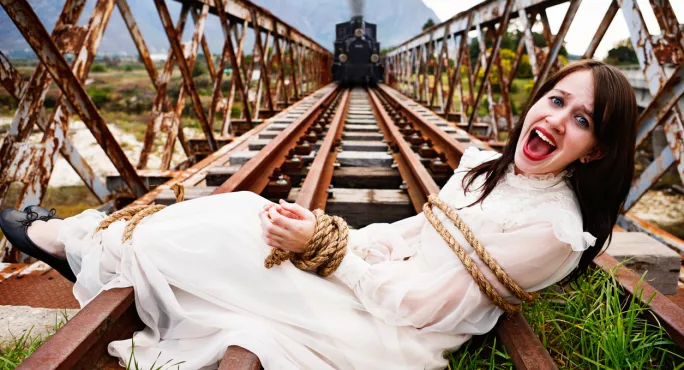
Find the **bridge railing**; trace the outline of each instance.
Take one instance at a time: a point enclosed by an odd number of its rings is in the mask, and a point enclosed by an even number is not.
[[[582,0],[490,0],[460,13],[448,20],[431,28],[387,52],[385,56],[385,81],[408,96],[434,110],[473,133],[486,127],[484,135],[497,141],[499,127],[511,128],[515,124],[511,100],[511,90],[523,58],[529,59],[533,80],[529,96],[532,96],[553,71],[561,67],[559,53]],[[582,58],[592,58],[611,23],[621,21],[615,17],[620,9],[629,31],[630,39],[638,58],[638,72],[642,77],[640,84],[652,97],[639,118],[637,147],[650,137],[656,127],[663,127],[668,144],[634,181],[619,223],[623,228],[646,232],[684,254],[684,241],[634,216],[629,210],[659,179],[671,167],[675,167],[680,179],[684,179],[684,101],[682,97],[684,90],[684,33],[674,13],[670,0],[650,0],[649,5],[656,17],[661,31],[659,35],[649,34],[639,4],[634,0],[612,0]],[[508,71],[502,64],[501,45],[505,32],[519,29],[522,33]],[[560,4],[568,5],[558,32],[553,35],[547,16],[547,9]],[[545,46],[537,46],[532,30],[537,22],[541,23]],[[471,62],[470,39],[473,35],[478,40],[479,49],[474,66]],[[477,114],[483,107],[488,117],[484,118]],[[637,71],[629,70],[632,79]]]
[[[194,160],[198,151],[183,133],[182,122],[186,100],[190,101],[204,136],[199,143],[214,152],[222,143],[229,142],[242,124],[249,127],[330,81],[329,67],[331,55],[328,50],[266,10],[246,0],[178,0],[182,5],[179,18],[173,22],[165,0],[153,0],[170,44],[168,55],[162,69],[157,70],[139,28],[126,0],[98,0],[86,26],[79,26],[78,22],[87,0],[67,0],[51,34],[44,27],[27,0],[0,0],[0,4],[41,61],[28,80],[24,79],[6,56],[0,53],[0,83],[18,103],[11,126],[0,147],[0,203],[6,196],[11,183],[18,182],[22,184],[16,207],[40,203],[44,196],[56,161],[61,153],[100,201],[106,203],[120,195],[107,188],[67,136],[70,120],[74,114],[80,117],[114,165],[126,186],[120,191],[137,198],[147,192],[146,186],[136,170],[146,169],[156,139],[164,142],[160,170],[169,170],[176,141],[180,143],[187,158],[186,165]],[[140,156],[135,164],[126,155],[108,128],[107,123],[86,92],[85,82],[115,6],[119,10],[138,50],[155,92],[155,97]],[[211,104],[202,103],[191,73],[201,46],[213,85]],[[204,32],[207,16],[218,16],[222,28],[223,48],[216,64],[212,58]],[[15,262],[25,259],[17,250],[10,250],[5,239],[0,244],[0,260]],[[53,110],[45,110],[46,94],[53,81],[62,91]],[[182,85],[177,94],[170,94],[168,87],[176,65],[182,76]],[[181,39],[189,17],[193,19],[194,29],[192,39],[184,44]],[[28,140],[35,125],[43,131],[42,139],[36,144]],[[253,35],[252,59],[247,58],[245,39],[249,32]],[[231,78],[229,91],[223,91],[223,79]],[[73,62],[70,66],[65,58],[67,54],[74,55]],[[234,106],[239,112],[238,118],[232,116]],[[220,135],[213,133],[220,127]],[[231,69],[229,77],[223,75]]]

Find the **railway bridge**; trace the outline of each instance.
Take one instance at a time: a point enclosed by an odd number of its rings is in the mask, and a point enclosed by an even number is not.
[[[429,194],[438,193],[469,146],[496,151],[515,121],[510,92],[522,57],[528,55],[533,75],[531,93],[562,64],[558,55],[582,0],[488,0],[431,28],[384,54],[386,83],[371,89],[343,89],[330,80],[331,51],[263,8],[247,0],[153,0],[171,47],[161,70],[154,63],[127,0],[97,0],[91,15],[83,14],[86,0],[67,0],[52,32],[46,29],[27,0],[0,0],[0,4],[41,62],[30,76],[22,76],[7,57],[0,52],[0,84],[18,103],[11,126],[0,147],[0,199],[18,208],[42,202],[57,158],[65,158],[108,212],[132,206],[173,203],[172,184],[184,184],[187,199],[234,191],[251,191],[272,199],[284,198],[311,209],[320,208],[345,218],[354,228],[374,222],[391,222],[419,213]],[[649,1],[662,33],[650,35],[636,0],[613,0],[582,57],[591,59],[611,22],[626,22],[640,65],[624,70],[641,96],[637,147],[644,147],[653,131],[661,127],[667,143],[634,180],[617,230],[626,242],[630,235],[650,235],[649,241],[671,252],[647,269],[663,273],[637,291],[641,270],[632,271],[606,252],[593,260],[598,269],[613,270],[626,292],[643,301],[678,346],[684,347],[684,306],[678,282],[684,241],[637,216],[630,210],[670,167],[684,180],[684,81],[684,35],[669,0]],[[127,157],[84,87],[111,15],[116,11],[121,13],[156,93],[139,158]],[[132,288],[102,292],[18,367],[24,369],[85,368],[116,368],[117,362],[106,354],[109,341],[130,337],[143,326],[136,312]],[[2,240],[0,255],[5,263],[0,283],[0,304],[63,308],[75,306],[70,283],[41,263],[34,262]],[[521,313],[503,316],[494,330],[517,369],[554,369],[558,366]],[[119,172],[117,176],[99,178],[67,135],[71,120],[79,117]],[[243,348],[229,346],[220,364],[220,369],[260,369],[259,358]],[[202,49],[213,85],[211,99],[203,101],[191,73]],[[503,32],[518,28],[522,33],[512,65],[505,69],[500,60]],[[187,137],[182,129],[187,100],[200,125],[202,137]],[[548,24],[547,9],[560,4],[568,5],[561,26],[555,35]],[[208,37],[223,37],[223,49],[217,60],[210,57]],[[53,83],[62,91],[53,109],[45,108],[46,92]],[[208,17],[215,17],[221,23],[222,35],[209,35],[204,32]],[[149,166],[155,142],[163,143],[159,169]],[[183,86],[170,94],[169,83],[177,66]],[[546,46],[536,47],[531,29],[541,26]],[[479,39],[479,54],[471,57],[468,45],[471,37]],[[183,5],[175,20],[166,3],[173,1]],[[174,150],[179,147],[184,161],[173,163]],[[192,38],[184,42],[181,35],[192,27]],[[36,128],[43,134],[38,141],[30,139]],[[8,196],[12,183],[17,190]]]

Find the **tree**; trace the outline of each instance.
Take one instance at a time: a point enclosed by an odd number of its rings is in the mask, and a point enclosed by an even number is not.
[[[197,77],[202,75],[208,73],[208,69],[206,63],[207,62],[204,62],[198,58],[197,58],[192,71],[192,75],[193,77]]]
[[[603,61],[609,64],[615,65],[619,65],[638,64],[638,59],[633,47],[629,38],[627,38],[616,43],[613,48],[608,51],[608,55]]]
[[[429,18],[422,27],[422,29],[423,31],[429,28],[434,26],[435,24],[434,20],[431,18]]]
[[[469,47],[470,62],[473,69],[475,65],[478,57],[479,57],[480,49],[479,42],[477,38],[472,38]]]

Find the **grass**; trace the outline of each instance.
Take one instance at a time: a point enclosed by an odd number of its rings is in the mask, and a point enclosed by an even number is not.
[[[29,328],[24,334],[18,337],[14,337],[12,342],[5,346],[0,348],[0,370],[13,370],[17,367],[41,345],[44,343],[70,319],[65,311],[58,311],[55,316],[55,325],[49,328],[47,335],[32,335],[33,327]],[[132,338],[132,349],[131,354],[126,364],[126,370],[144,370],[139,364],[135,357],[135,344]],[[156,361],[150,366],[149,370],[169,370],[173,368],[180,369],[180,365],[184,361],[173,363],[172,359],[163,364],[158,365]]]
[[[606,273],[599,269],[593,269],[585,276],[565,287],[557,286],[543,294],[541,298],[525,307],[523,314],[560,369],[684,369],[684,351],[674,343],[645,305],[641,303],[638,296],[626,296],[612,274]],[[448,355],[450,369],[512,369],[513,365],[505,350],[491,333],[486,336],[474,338],[455,353]]]
[[[446,357],[449,361],[447,369],[452,370],[464,370],[495,369],[514,369],[513,364],[504,347],[492,333],[486,335],[475,337],[467,342],[457,351],[453,353],[447,353]]]
[[[184,363],[184,361],[173,363],[172,364],[173,360],[169,360],[165,363],[157,366],[157,362],[162,353],[160,352],[155,361],[150,367],[149,370],[168,370],[173,368],[174,366],[178,369],[180,369],[180,364]],[[135,343],[133,339],[131,339],[132,345],[131,350],[131,354],[129,358],[126,362],[126,370],[133,370],[131,369],[140,370],[144,370],[140,366],[135,356]]]
[[[18,337],[14,337],[12,342],[0,349],[0,370],[13,370],[27,357],[31,354],[53,334],[63,326],[69,319],[66,311],[59,311],[55,316],[55,323],[53,327],[49,328],[47,336],[39,335],[32,335],[33,326],[22,335]]]

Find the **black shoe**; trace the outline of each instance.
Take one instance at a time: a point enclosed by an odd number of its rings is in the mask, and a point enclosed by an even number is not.
[[[54,255],[44,250],[31,241],[27,234],[27,230],[30,225],[40,217],[37,212],[26,213],[11,209],[5,209],[0,214],[0,226],[5,236],[12,245],[24,253],[46,263],[52,267],[68,280],[75,282],[76,278],[66,259]]]
[[[56,219],[60,220],[63,218],[56,216],[56,210],[53,208],[49,210],[37,205],[32,205],[24,208],[23,212],[29,214],[27,213],[35,212],[38,216],[37,220],[46,221],[46,222],[51,219]]]

